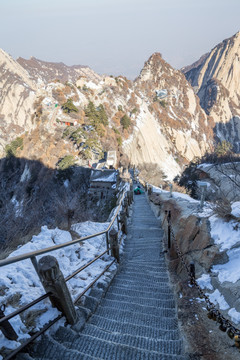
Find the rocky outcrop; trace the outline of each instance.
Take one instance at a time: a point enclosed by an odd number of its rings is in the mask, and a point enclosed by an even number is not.
[[[198,165],[197,170],[199,176],[207,185],[206,192],[207,198],[212,200],[225,199],[231,202],[236,201],[240,201],[240,162],[230,162],[229,163],[219,164],[206,164],[206,163]]]
[[[200,63],[196,63],[191,66],[182,69],[186,77],[195,88],[200,99],[200,104],[213,119],[215,123],[215,132],[220,140],[224,139],[232,143],[235,151],[239,152],[240,116],[240,31],[230,38],[225,40],[213,48],[203,59]]]
[[[199,101],[192,88],[186,80],[181,72],[174,69],[164,61],[159,53],[154,53],[145,64],[139,76],[134,83],[134,88],[141,98],[143,103],[145,102],[151,114],[150,117],[144,108],[146,116],[149,119],[139,127],[141,131],[135,135],[135,148],[141,152],[143,139],[151,131],[156,134],[158,134],[159,144],[156,144],[153,140],[153,148],[157,147],[172,155],[176,163],[182,163],[190,161],[196,156],[202,156],[206,151],[208,147],[208,142],[212,141],[211,125],[206,115],[199,105]],[[165,165],[171,168],[171,162],[167,160]],[[157,122],[155,128],[152,123],[151,117]]]
[[[33,113],[33,105],[36,98],[37,87],[35,82],[30,79],[28,72],[24,69],[4,51],[0,49],[0,128],[1,134],[0,149],[0,153],[3,153],[4,146],[13,138],[24,132],[29,131],[34,125],[32,122],[31,117]]]
[[[218,249],[215,245],[210,235],[208,218],[201,217],[197,214],[199,203],[193,200],[190,202],[180,196],[176,198],[170,198],[166,192],[159,194],[153,193],[149,198],[156,216],[160,216],[162,222],[164,221],[165,234],[167,234],[167,220],[165,211],[171,211],[171,222],[176,241],[171,235],[171,245],[170,258],[171,266],[177,273],[183,277],[187,276],[186,270],[180,260],[176,250],[176,242],[178,245],[180,250],[184,256],[185,261],[189,265],[191,261],[195,262],[197,275],[208,271],[213,263],[217,263],[219,256]],[[166,248],[167,246],[167,237],[166,239]]]
[[[87,66],[80,65],[68,66],[61,62],[60,63],[50,62],[43,61],[32,57],[28,60],[20,57],[16,60],[23,68],[27,70],[31,77],[37,82],[41,81],[47,84],[52,81],[57,80],[64,83],[69,82],[75,83],[81,77],[90,80],[98,82],[101,80],[101,77]]]

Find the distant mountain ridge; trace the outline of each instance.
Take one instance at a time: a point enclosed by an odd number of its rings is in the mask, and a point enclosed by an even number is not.
[[[55,167],[60,159],[69,154],[75,157],[79,163],[95,160],[100,148],[104,151],[116,150],[120,165],[123,158],[133,165],[140,167],[151,164],[160,170],[170,179],[180,173],[185,164],[197,157],[201,157],[212,146],[216,133],[219,139],[233,139],[234,144],[239,144],[240,135],[238,131],[240,88],[239,52],[240,38],[239,33],[229,39],[225,40],[198,61],[180,71],[173,68],[163,59],[160,53],[155,53],[146,61],[140,74],[133,82],[124,77],[100,76],[87,66],[68,66],[62,63],[46,62],[33,57],[28,60],[20,58],[16,61],[1,49],[0,54],[0,125],[2,129],[2,137],[0,141],[0,151],[3,157],[5,145],[18,136],[23,137],[23,150],[19,151],[19,155],[30,159],[37,158],[47,165]],[[72,114],[62,110],[62,105],[68,101],[73,102],[75,109]],[[105,109],[104,119],[100,121],[98,111]],[[95,111],[95,118],[90,115],[91,111]],[[64,132],[68,125],[72,125],[68,131]],[[75,135],[71,136],[75,129]]]
[[[60,63],[50,62],[43,61],[35,58],[36,57],[32,57],[28,60],[20,57],[16,61],[25,69],[26,69],[32,78],[36,81],[40,78],[45,84],[54,80],[58,80],[62,82],[76,82],[81,76],[85,76],[89,78],[92,77],[92,80],[100,81],[101,77],[92,70],[86,65],[78,65],[68,66],[61,62]]]

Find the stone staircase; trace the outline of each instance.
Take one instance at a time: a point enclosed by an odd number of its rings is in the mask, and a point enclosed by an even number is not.
[[[129,233],[125,242],[121,264],[117,273],[104,297],[100,301],[98,295],[104,291],[99,288],[92,290],[84,305],[87,318],[89,313],[87,308],[91,309],[91,315],[85,325],[80,326],[66,327],[61,326],[53,336],[44,335],[40,341],[35,344],[31,356],[35,359],[44,360],[51,359],[88,360],[92,359],[117,360],[181,360],[185,359],[182,340],[179,333],[174,297],[169,282],[162,245],[162,231],[159,223],[151,211],[145,195],[136,195],[134,201],[132,215],[129,226]],[[21,359],[31,359],[30,355],[22,355]]]

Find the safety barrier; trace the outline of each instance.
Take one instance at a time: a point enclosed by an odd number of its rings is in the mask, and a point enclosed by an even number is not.
[[[17,310],[6,316],[4,315],[5,305],[2,305],[0,309],[0,329],[6,338],[12,340],[17,340],[18,337],[9,320],[47,298],[51,299],[52,305],[62,312],[59,316],[52,320],[20,346],[4,358],[4,360],[9,360],[46,331],[59,320],[65,316],[68,323],[74,324],[76,320],[76,314],[74,306],[80,299],[100,278],[112,265],[115,261],[119,262],[119,248],[125,234],[127,234],[127,217],[129,214],[128,206],[133,202],[133,189],[131,184],[130,191],[123,191],[120,197],[116,211],[107,229],[98,233],[74,240],[63,244],[57,245],[36,251],[5,259],[0,261],[0,267],[15,263],[26,259],[30,259],[44,287],[46,293],[32,302],[21,307]],[[71,246],[77,243],[81,243],[87,240],[98,236],[106,233],[106,250],[80,268],[76,270],[68,276],[64,278],[61,272],[56,258],[48,255],[43,257],[37,262],[36,257],[54,250]],[[110,251],[114,258],[98,276],[77,296],[73,302],[65,283],[75,276]],[[118,231],[112,227],[116,219]]]

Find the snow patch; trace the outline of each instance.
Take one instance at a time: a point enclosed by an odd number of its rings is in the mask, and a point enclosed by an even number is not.
[[[231,214],[236,217],[240,217],[240,201],[238,201],[231,204],[232,211]]]
[[[202,276],[201,277],[197,279],[197,282],[202,289],[205,288],[211,290],[213,290],[213,286],[211,284],[211,278],[209,274],[202,274]]]
[[[231,308],[228,312],[228,314],[231,318],[232,321],[236,324],[240,323],[240,313],[236,311],[236,309],[235,308]]]
[[[240,240],[240,229],[236,228],[236,230],[233,229],[239,224],[235,221],[231,221],[227,222],[215,215],[214,215],[209,218],[209,219],[211,227],[211,236],[213,239],[215,244],[219,245],[220,247],[220,251],[228,250]]]
[[[24,170],[21,176],[20,181],[21,182],[22,182],[26,181],[30,179],[31,175],[30,168],[29,170],[27,163],[24,168]]]
[[[225,300],[223,295],[222,295],[218,289],[217,289],[211,294],[207,294],[209,297],[210,301],[214,303],[216,305],[218,304],[220,309],[222,310],[226,310],[229,309],[229,305],[228,304]]]
[[[218,278],[221,283],[225,282],[226,281],[234,283],[240,279],[240,260],[239,262],[240,256],[240,248],[235,248],[237,249],[232,249],[226,252],[229,258],[229,261],[225,264],[221,264],[213,266],[212,271],[218,274]]]

